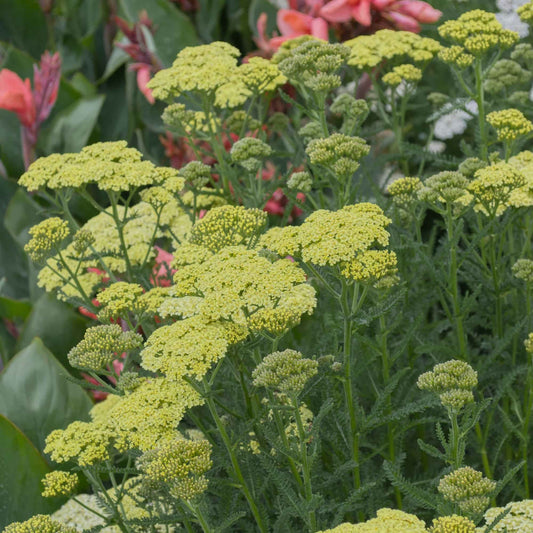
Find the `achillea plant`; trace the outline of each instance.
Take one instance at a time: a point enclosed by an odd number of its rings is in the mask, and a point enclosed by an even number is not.
[[[90,377],[84,385],[105,396],[88,415],[48,434],[44,452],[61,467],[43,478],[44,495],[72,497],[53,517],[36,516],[6,531],[69,531],[71,527],[125,532],[164,531],[294,531],[460,533],[528,527],[530,517],[530,421],[533,403],[532,316],[533,155],[526,147],[531,134],[531,106],[520,104],[533,60],[532,49],[488,11],[474,10],[444,22],[432,38],[389,28],[334,44],[302,34],[281,43],[270,61],[258,56],[241,62],[239,49],[220,41],[181,50],[171,67],[159,70],[148,84],[149,94],[167,103],[162,119],[196,159],[176,168],[160,167],[123,141],[95,143],[76,153],[53,154],[33,162],[19,180],[49,216],[31,229],[26,251],[39,269],[37,285],[92,317],[84,336],[68,353],[69,363]],[[450,114],[463,118],[461,143],[444,131],[448,146],[434,148],[437,121]],[[434,80],[440,71],[458,83],[446,95]],[[401,12],[407,2],[374,3],[384,13]],[[75,211],[79,202],[92,208],[88,219]],[[317,12],[334,13],[332,1]]]

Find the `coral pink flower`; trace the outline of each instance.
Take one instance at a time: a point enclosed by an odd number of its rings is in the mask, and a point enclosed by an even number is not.
[[[171,285],[171,277],[177,271],[169,266],[173,259],[173,255],[158,246],[153,247],[157,253],[155,260],[155,264],[152,273],[152,277],[150,281],[154,286],[167,287]]]
[[[41,123],[48,117],[56,100],[59,86],[60,78],[61,61],[58,53],[51,55],[47,51],[42,55],[39,68],[34,64],[34,87],[32,91],[30,79],[23,80],[14,72],[8,69],[0,70],[0,108],[17,113],[22,129],[22,139],[24,162],[26,169],[34,159],[34,151]]]
[[[22,125],[30,128],[36,119],[36,111],[29,78],[23,81],[15,72],[8,69],[4,69],[0,71],[0,108],[16,113]]]
[[[303,35],[310,35],[323,40],[328,40],[328,25],[324,18],[311,16],[294,10],[280,9],[277,14],[277,25],[282,34],[281,39],[286,40]]]
[[[143,63],[135,63],[129,66],[130,70],[137,71],[137,84],[139,89],[146,99],[150,104],[156,103],[151,90],[146,86],[151,79],[152,67]]]
[[[371,0],[332,0],[320,9],[319,15],[329,22],[336,23],[348,22],[354,19],[363,26],[370,26],[372,21],[371,12]]]
[[[420,23],[434,23],[440,19],[442,12],[434,8],[426,2],[419,0],[372,0],[373,7],[380,11],[381,16],[389,21],[398,29],[418,33],[420,30]]]

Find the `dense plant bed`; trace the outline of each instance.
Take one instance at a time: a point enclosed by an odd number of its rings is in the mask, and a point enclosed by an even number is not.
[[[240,48],[220,40],[183,48],[165,69],[150,41],[152,26],[144,14],[133,30],[124,19],[118,23],[136,57],[137,84],[152,115],[161,104],[163,125],[157,126],[173,166],[163,166],[144,140],[157,137],[139,125],[133,142],[97,137],[92,122],[80,146],[74,141],[54,150],[54,135],[77,131],[69,120],[45,129],[60,88],[61,56],[45,54],[34,74],[33,87],[9,70],[0,71],[0,106],[17,113],[22,127],[21,156],[25,169],[17,183],[3,178],[5,233],[11,256],[3,262],[0,398],[0,429],[3,463],[0,485],[7,495],[1,525],[6,532],[289,531],[475,533],[533,531],[531,422],[533,406],[533,218],[532,83],[533,49],[527,24],[533,23],[533,2],[523,3],[514,17],[521,34],[501,25],[509,20],[480,8],[442,18],[436,29],[419,34],[419,22],[435,22],[442,14],[423,2],[368,2],[352,2],[333,1],[305,6],[298,16],[277,13],[281,37],[265,38],[264,16],[258,22],[260,50],[243,58]],[[328,23],[331,38],[360,27],[369,30],[342,42],[326,42]],[[85,109],[91,116],[102,108],[95,93]],[[390,13],[412,16],[414,26]],[[38,144],[42,130],[49,146]],[[6,161],[7,175],[18,174]]]

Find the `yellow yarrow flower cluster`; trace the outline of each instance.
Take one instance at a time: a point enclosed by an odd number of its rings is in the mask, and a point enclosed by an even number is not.
[[[169,379],[178,380],[188,377],[200,380],[217,361],[224,357],[229,346],[245,338],[247,334],[247,329],[236,327],[230,323],[226,324],[219,321],[208,322],[197,316],[192,316],[197,309],[190,312],[191,317],[180,320],[168,326],[160,327],[149,337],[141,354],[143,368],[155,372],[160,372],[166,375]],[[164,316],[164,312],[159,312]]]
[[[59,522],[51,519],[50,516],[44,515],[36,515],[24,522],[13,522],[4,529],[4,533],[76,533],[79,531],[75,528],[65,526]]]
[[[264,246],[282,256],[290,255],[301,258],[303,262],[321,266],[339,267],[342,274],[350,279],[358,281],[374,281],[395,271],[396,256],[392,253],[374,249],[387,246],[389,241],[389,234],[386,228],[391,222],[377,205],[369,203],[362,203],[344,207],[338,211],[319,210],[312,213],[299,227],[274,228],[265,234],[261,241]]]
[[[469,192],[474,196],[475,202],[474,209],[482,212],[486,214],[499,215],[503,213],[507,208],[512,206],[511,201],[511,194],[526,185],[527,181],[524,175],[515,165],[503,162],[499,162],[478,170],[474,174],[474,180],[469,183],[468,188]]]
[[[415,533],[426,533],[425,523],[414,515],[398,510],[383,508],[377,511],[377,517],[361,523],[357,524],[344,523],[332,529],[325,530],[318,533]]]
[[[528,353],[533,353],[533,333],[530,333],[528,337],[524,342],[525,348]]]
[[[152,89],[155,98],[168,100],[186,93],[200,93],[212,98],[215,105],[222,108],[231,108],[242,105],[249,97],[271,91],[287,81],[276,65],[265,59],[257,57],[238,67],[237,58],[241,55],[238,49],[224,42],[214,42],[210,44],[184,48],[179,54],[171,67],[160,71],[150,80],[148,87]],[[185,108],[181,107],[182,117],[178,120],[182,123],[190,122],[194,115],[184,116]],[[173,114],[179,108],[173,107]],[[200,117],[195,114],[195,119]]]
[[[389,62],[404,63],[410,61],[417,63],[427,63],[439,52],[441,45],[433,39],[421,37],[417,34],[405,31],[398,31],[385,29],[378,31],[372,35],[359,36],[342,44],[351,48],[351,53],[347,63],[365,72],[371,70],[385,61]]]
[[[462,512],[471,515],[475,515],[484,512],[488,506],[490,501],[490,497],[496,486],[496,482],[484,477],[482,473],[470,467],[462,467],[443,477],[440,481],[438,487],[438,491],[443,495],[446,500],[458,505]]]
[[[523,501],[509,503],[504,507],[494,507],[487,510],[484,516],[487,527],[495,521],[500,514],[509,511],[502,519],[497,521],[492,530],[495,533],[523,533],[533,531],[533,500],[521,500]]]
[[[437,56],[445,63],[450,64],[455,66],[462,70],[472,65],[475,59],[475,56],[469,53],[467,53],[463,47],[458,45],[453,45],[453,46],[442,48]]]
[[[420,375],[417,382],[417,386],[423,390],[428,390],[438,395],[443,405],[457,411],[461,409],[465,405],[474,401],[472,390],[478,384],[477,374],[469,364],[463,361],[455,360],[451,360],[444,363],[435,365],[432,371],[427,372]]]
[[[54,472],[47,473],[42,480],[43,487],[42,496],[44,497],[67,496],[73,494],[79,482],[79,479],[77,474],[64,471],[52,471]]]
[[[521,20],[530,24],[532,24],[533,22],[533,1],[530,1],[530,2],[522,6],[521,6],[517,9],[517,13],[519,14]]]
[[[520,172],[525,177],[525,184],[512,190],[507,203],[509,207],[526,207],[533,206],[533,152],[529,151],[523,151],[508,160],[508,163]]]
[[[129,312],[138,313],[142,311],[139,307],[139,300],[144,291],[142,287],[135,283],[119,282],[115,282],[97,294],[97,299],[100,305],[98,316],[100,320],[105,321],[119,317],[124,317],[128,316]]]
[[[388,186],[387,191],[392,198],[394,204],[399,207],[407,209],[417,202],[417,193],[422,187],[422,183],[420,179],[416,177],[404,177],[396,180]]]
[[[418,68],[411,64],[403,64],[393,68],[391,72],[389,72],[382,77],[382,80],[385,84],[393,86],[397,86],[404,82],[412,83],[416,83],[420,81],[422,77],[422,70]]]
[[[242,206],[232,206],[228,205],[212,209],[192,227],[188,243],[195,245],[199,245],[212,252],[216,252],[227,246],[245,245],[250,246],[267,225],[267,213],[259,209],[248,209]]]
[[[24,250],[34,262],[42,262],[52,251],[56,251],[64,240],[69,236],[70,232],[69,227],[67,222],[58,217],[52,217],[30,228],[29,233],[32,237],[29,242],[25,245]]]
[[[175,284],[170,292],[178,299],[186,297],[202,297],[197,303],[196,314],[209,321],[226,320],[256,331],[271,321],[275,323],[277,313],[280,323],[275,327],[291,327],[298,323],[302,314],[311,314],[316,304],[314,290],[307,284],[304,271],[294,263],[285,259],[272,262],[259,254],[257,250],[249,250],[242,246],[225,247],[201,264],[188,265],[178,270],[174,277]],[[284,325],[286,318],[290,318],[289,323]]]
[[[109,325],[101,325],[89,328],[85,332],[84,337],[77,345],[72,348],[68,354],[69,363],[74,367],[98,371],[105,369],[118,357],[124,352],[127,352],[141,346],[143,341],[142,336],[132,331],[122,331],[122,328],[116,324]]]
[[[477,9],[465,13],[456,20],[450,20],[443,23],[438,29],[439,33],[442,37],[455,43],[466,50],[467,53],[476,56],[483,55],[491,49],[497,47],[504,48],[508,48],[514,44],[519,40],[519,36],[516,32],[504,29],[494,13]]]
[[[149,161],[142,161],[142,154],[134,148],[129,148],[124,140],[114,142],[102,142],[87,146],[78,154],[69,153],[65,154],[54,154],[39,159],[30,165],[26,173],[21,176],[19,183],[30,191],[41,190],[47,188],[58,190],[68,188],[80,188],[92,183],[96,184],[99,189],[106,191],[126,191],[137,187],[161,183],[170,178],[177,175],[177,170],[167,167],[157,167]]]
[[[469,205],[471,201],[472,197],[467,189],[469,182],[467,178],[459,172],[443,171],[426,179],[418,190],[417,193],[419,199],[430,204],[434,207],[441,208],[447,204],[458,205]]]
[[[204,492],[208,486],[208,481],[204,474],[212,467],[211,454],[211,444],[206,440],[189,440],[182,437],[162,444],[153,450],[146,451],[137,461],[137,466],[150,484],[163,485],[169,490],[172,495],[180,499],[187,501]]]
[[[451,515],[434,519],[432,525],[429,529],[429,533],[476,533],[476,525],[468,518],[457,515]]]
[[[520,137],[529,133],[533,130],[533,123],[526,118],[523,113],[516,109],[504,109],[506,110],[496,111],[488,114],[486,118],[488,123],[496,130],[497,134],[498,140],[503,141],[513,141]]]
[[[533,283],[533,260],[522,258],[524,259],[519,259],[513,264],[512,268],[512,272],[515,277],[524,281],[527,283]]]

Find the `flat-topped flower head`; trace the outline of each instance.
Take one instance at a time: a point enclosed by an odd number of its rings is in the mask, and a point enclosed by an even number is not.
[[[131,312],[139,312],[138,303],[140,297],[144,292],[142,287],[136,283],[120,282],[115,282],[97,294],[97,298],[100,305],[100,309],[98,315],[101,320],[108,320],[119,317],[125,317]]]
[[[510,502],[504,507],[493,507],[488,509],[484,514],[485,522],[488,527],[492,527],[491,531],[495,533],[525,533],[533,530],[533,500],[529,499],[516,502]],[[502,519],[497,518],[504,512],[508,513]],[[496,523],[492,526],[495,521]]]
[[[339,133],[334,133],[328,137],[311,140],[306,148],[306,152],[312,164],[321,166],[329,169],[336,175],[337,179],[343,181],[350,177],[359,168],[361,159],[369,153],[370,148],[364,139],[357,137],[349,136]]]
[[[70,364],[75,367],[97,371],[104,370],[118,357],[123,353],[137,348],[141,346],[143,341],[142,336],[132,331],[123,331],[119,325],[115,324],[109,325],[101,325],[89,328],[85,331],[84,338],[74,347],[70,350],[68,357]]]
[[[387,508],[382,508],[377,511],[377,517],[357,524],[344,523],[332,529],[325,530],[319,533],[399,533],[427,533],[425,523],[414,515],[398,510]]]
[[[484,477],[482,473],[467,466],[458,469],[443,477],[440,481],[438,487],[438,491],[443,495],[446,500],[458,505],[461,510],[468,515],[476,515],[485,511],[489,504],[492,493],[496,487],[496,482]]]
[[[43,486],[42,497],[68,496],[73,494],[77,487],[79,482],[79,478],[77,474],[64,471],[53,471],[46,474],[42,481]]]
[[[475,60],[475,56],[465,51],[464,47],[457,45],[453,45],[449,47],[445,47],[440,50],[438,55],[439,59],[445,63],[453,65],[461,70],[465,69],[472,65]]]
[[[169,306],[161,305],[160,314],[164,316],[168,313],[177,314],[181,313],[185,314],[187,318],[179,320],[168,326],[160,327],[149,337],[141,354],[143,368],[155,372],[161,372],[171,379],[180,380],[186,377],[201,380],[212,366],[226,355],[228,347],[246,337],[247,329],[236,327],[230,323],[225,324],[221,322],[208,322],[194,315],[201,299],[197,298],[193,303],[186,298],[167,300]],[[191,304],[190,310],[186,308],[186,304]]]
[[[180,169],[179,173],[184,179],[187,185],[193,188],[201,188],[208,184],[212,178],[211,173],[211,167],[199,161],[190,161],[189,163]]]
[[[382,81],[386,84],[395,87],[404,82],[415,84],[419,82],[422,78],[422,70],[411,64],[403,64],[393,68],[393,69],[382,77]]]
[[[108,434],[114,449],[120,452],[137,449],[142,451],[146,451],[154,448],[163,442],[174,439],[178,425],[187,411],[191,408],[202,404],[203,400],[193,387],[183,380],[173,380],[160,377],[156,378],[146,378],[123,396],[110,395],[102,402],[93,407],[90,414],[93,422],[88,425],[98,428],[102,428]]]
[[[67,222],[58,217],[52,217],[41,222],[30,229],[29,233],[32,237],[29,242],[25,245],[24,249],[35,263],[42,263],[53,251],[57,252],[62,242],[69,236],[70,232],[69,227]]]
[[[440,36],[464,48],[466,52],[475,56],[479,56],[486,53],[491,49],[496,47],[503,48],[509,48],[519,40],[519,33],[504,29],[494,13],[476,9],[463,14],[456,20],[450,20],[443,23],[438,29]]]
[[[254,370],[252,374],[253,382],[256,387],[264,387],[273,389],[286,394],[297,394],[301,392],[309,379],[316,375],[318,366],[318,362],[312,359],[304,358],[300,352],[289,349],[282,351],[274,352],[266,356],[263,360]]]
[[[102,425],[89,422],[75,421],[70,424],[65,430],[54,430],[46,437],[46,446],[43,452],[50,455],[51,459],[58,463],[74,460],[80,466],[88,466],[103,462],[110,459],[110,454],[112,434]]]
[[[298,172],[293,172],[287,181],[287,187],[293,190],[305,192],[310,192],[312,188],[312,177],[310,173],[306,171],[302,171]]]
[[[381,208],[374,204],[368,203],[360,203],[353,205],[347,206],[337,211],[317,210],[308,217],[301,226],[296,227],[274,228],[265,234],[261,241],[264,246],[282,256],[290,255],[300,258],[305,262],[321,266],[339,266],[356,258],[358,254],[377,247],[384,247],[388,245],[390,235],[386,229],[391,220],[385,216]]]
[[[499,215],[509,207],[512,193],[526,184],[526,178],[520,170],[510,163],[501,162],[490,165],[476,171],[474,175],[474,180],[469,183],[468,188],[469,192],[473,194],[476,202],[475,209],[485,213],[493,215],[495,214]]]
[[[227,43],[217,41],[206,45],[187,47],[180,51],[171,67],[157,72],[147,85],[155,98],[162,100],[170,100],[184,93],[193,92],[203,93],[207,95],[213,95],[218,88],[228,82],[237,68],[237,59],[240,55],[239,50]]]
[[[348,64],[353,66],[359,70],[370,71],[382,63],[393,66],[404,63],[411,62],[424,64],[428,62],[439,52],[441,45],[433,39],[422,37],[414,33],[406,31],[397,31],[385,29],[378,31],[372,35],[363,35],[342,43],[352,50],[348,59]]]
[[[523,113],[516,109],[504,109],[506,110],[496,111],[488,114],[486,118],[488,123],[496,130],[497,134],[498,140],[503,141],[513,141],[522,136],[525,136],[533,130],[533,123],[526,118]]]
[[[106,191],[127,191],[133,188],[160,183],[177,174],[177,170],[165,167],[157,167],[149,161],[142,161],[142,154],[134,148],[129,148],[124,140],[114,142],[102,142],[84,147],[80,153],[54,154],[39,159],[30,165],[26,173],[21,176],[19,183],[30,191],[41,190],[47,188],[58,190],[69,188],[80,188],[95,182],[99,189]]]
[[[457,515],[451,515],[437,518],[433,520],[432,526],[429,529],[429,533],[476,533],[476,525],[469,518]]]
[[[205,473],[212,468],[211,453],[211,444],[206,440],[189,440],[182,437],[161,444],[157,448],[145,452],[137,461],[137,466],[149,482],[156,485],[165,485],[174,496],[187,501],[202,493],[206,490],[208,483]]]
[[[443,405],[458,412],[465,405],[474,401],[472,390],[478,384],[477,373],[467,362],[456,360],[451,360],[444,363],[435,365],[432,371],[427,372],[419,376],[417,383],[418,387],[423,390],[428,390],[438,395]]]
[[[532,76],[531,72],[525,69],[516,61],[509,59],[502,59],[497,61],[487,74],[484,86],[488,93],[499,93],[518,85],[524,84],[530,81]]]
[[[397,257],[395,252],[387,250],[368,250],[362,252],[350,261],[343,263],[341,271],[344,277],[355,281],[375,284],[386,278],[392,278],[397,272]]]
[[[78,529],[66,526],[60,522],[53,520],[49,515],[36,515],[31,518],[23,522],[13,522],[4,529],[4,533],[77,533]]]
[[[228,205],[211,209],[203,218],[196,222],[191,231],[189,243],[193,245],[199,245],[211,252],[216,252],[225,247],[240,245],[251,246],[267,224],[267,212],[254,208],[246,208],[242,206],[232,206]]]
[[[287,329],[299,323],[303,314],[311,314],[316,304],[314,289],[306,283],[305,273],[297,264],[286,259],[272,261],[256,250],[248,249],[242,246],[228,246],[208,258],[204,262],[188,265],[178,270],[174,277],[175,284],[170,291],[176,300],[168,302],[168,307],[174,307],[176,315],[187,313],[196,315],[209,322],[223,320],[254,331],[272,326],[276,331]]]

